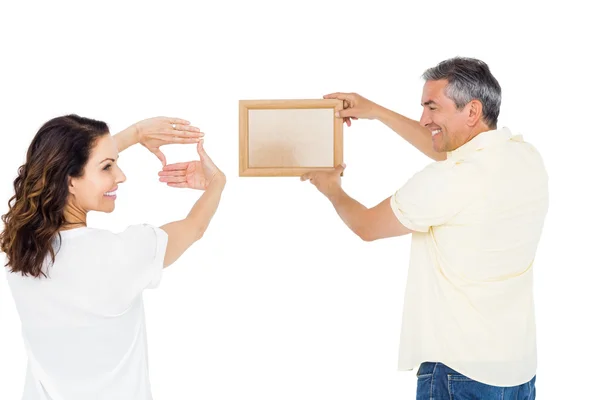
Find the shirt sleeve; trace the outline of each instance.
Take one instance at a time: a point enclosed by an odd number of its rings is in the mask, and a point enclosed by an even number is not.
[[[426,232],[432,227],[443,225],[469,205],[475,197],[477,188],[482,189],[477,183],[477,173],[474,165],[465,162],[461,163],[456,163],[452,161],[443,161],[430,164],[412,177],[398,190],[391,196],[390,205],[395,215],[402,224],[409,229],[418,232]]]
[[[162,277],[164,262],[168,239],[167,233],[160,228],[147,224],[139,224],[127,227],[123,232],[117,233],[119,244],[119,270],[118,274],[121,288],[126,299],[134,298],[144,290],[158,287]]]

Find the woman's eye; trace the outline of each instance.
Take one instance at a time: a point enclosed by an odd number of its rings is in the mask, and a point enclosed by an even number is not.
[[[107,165],[102,169],[106,170],[110,169],[111,165],[112,164],[109,164]]]

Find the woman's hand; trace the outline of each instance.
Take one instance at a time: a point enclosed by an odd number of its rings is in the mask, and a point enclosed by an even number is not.
[[[205,135],[197,127],[190,125],[190,122],[179,118],[159,117],[155,117],[140,121],[133,125],[138,142],[158,157],[164,166],[166,166],[166,158],[159,148],[163,145],[168,144],[182,144],[197,143]]]
[[[201,161],[194,161],[184,162],[166,165],[158,174],[160,176],[159,181],[164,182],[169,186],[181,188],[188,188],[201,190],[205,190],[214,182],[225,182],[225,176],[213,162],[203,148],[203,139],[200,139],[197,146],[197,150]]]

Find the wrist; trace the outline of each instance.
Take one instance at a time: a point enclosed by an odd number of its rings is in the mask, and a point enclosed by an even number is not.
[[[131,132],[131,136],[132,144],[135,144],[140,143],[141,139],[141,130],[138,123],[136,123],[129,128],[128,128]]]
[[[136,125],[133,125],[118,133],[113,136],[117,144],[118,151],[121,152],[135,144],[139,143],[139,133]]]
[[[223,189],[226,183],[226,178],[224,174],[220,171],[215,174],[211,180],[210,187],[215,186],[215,187]]]
[[[126,148],[134,145],[140,143],[141,134],[141,130],[138,127],[137,123],[130,126],[123,131],[122,132],[123,140]]]
[[[342,197],[344,193],[342,188],[341,185],[336,185],[330,190],[329,190],[326,196],[331,202],[335,204]]]
[[[373,119],[377,120],[382,121],[386,118],[388,110],[384,107],[374,103],[373,108]]]

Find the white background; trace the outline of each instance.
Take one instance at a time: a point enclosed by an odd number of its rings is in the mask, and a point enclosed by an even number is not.
[[[416,389],[415,371],[397,372],[396,367],[410,236],[367,243],[350,233],[324,197],[314,187],[295,178],[238,178],[238,99],[318,98],[332,91],[354,91],[414,119],[421,117],[422,71],[456,54],[486,60],[504,90],[499,126],[507,126],[537,147],[543,156],[550,176],[550,208],[534,267],[538,341],[538,399],[586,399],[597,385],[599,291],[597,157],[599,147],[597,43],[599,32],[591,8],[573,0],[559,6],[521,1],[513,6],[486,3],[339,1],[313,2],[215,1],[183,5],[170,1],[159,5],[98,2],[63,4],[2,3],[0,11],[0,197],[4,214],[17,170],[36,131],[47,119],[70,112],[106,121],[114,133],[141,119],[161,115],[187,118],[206,133],[206,149],[229,178],[221,205],[205,237],[165,272],[160,288],[146,293],[151,381],[155,399],[412,399]],[[345,131],[344,158],[348,166],[342,183],[347,192],[367,206],[375,206],[430,161],[378,121],[356,121]],[[159,160],[138,145],[123,152],[120,164],[129,179],[120,187],[116,210],[111,214],[90,213],[88,225],[118,231],[130,224],[145,222],[159,225],[184,217],[201,192],[169,188],[158,182]],[[20,399],[26,366],[19,321],[4,275],[0,273],[0,400]],[[195,158],[194,148],[175,145],[163,148],[169,163]]]

